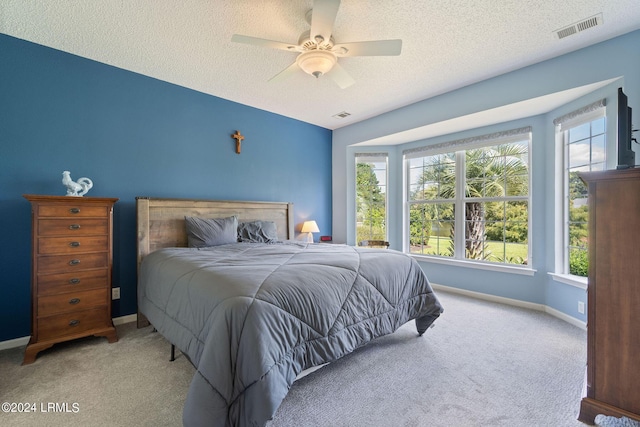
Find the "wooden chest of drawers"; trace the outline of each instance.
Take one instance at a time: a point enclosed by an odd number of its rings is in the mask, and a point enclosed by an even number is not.
[[[640,168],[580,173],[580,177],[588,184],[589,230],[589,260],[587,330],[587,361],[586,394],[581,401],[579,420],[592,425],[597,414],[618,417],[624,417],[640,421],[640,320],[637,313],[640,302],[640,270],[637,264],[640,253],[638,238],[640,234]]]
[[[113,205],[119,199],[63,196],[23,195],[32,204],[32,315],[31,338],[26,348],[23,364],[33,363],[38,353],[56,343],[91,335],[104,336],[111,342],[118,341],[111,317],[112,228]]]

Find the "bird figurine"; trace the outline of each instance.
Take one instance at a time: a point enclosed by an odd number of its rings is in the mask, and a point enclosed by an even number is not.
[[[65,170],[62,174],[62,184],[67,187],[67,196],[74,196],[81,197],[89,191],[93,187],[93,183],[91,179],[85,177],[79,178],[76,183],[71,179],[70,172]]]

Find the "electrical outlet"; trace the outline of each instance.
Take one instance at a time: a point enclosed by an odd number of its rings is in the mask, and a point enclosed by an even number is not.
[[[584,314],[585,312],[585,303],[581,301],[579,301],[578,304],[578,311],[580,314]]]
[[[118,287],[114,288],[112,288],[112,300],[115,300],[120,299],[120,288]]]

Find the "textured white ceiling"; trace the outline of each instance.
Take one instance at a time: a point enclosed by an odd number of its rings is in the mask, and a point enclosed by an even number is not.
[[[232,43],[229,39],[235,33],[296,44],[300,34],[309,28],[303,16],[312,6],[312,0],[0,0],[0,32],[213,95],[332,129],[338,128],[406,105],[593,44],[640,28],[640,0],[413,0],[343,0],[336,19],[333,36],[337,43],[344,42],[399,38],[403,40],[402,54],[398,56],[340,58],[339,62],[357,82],[352,86],[342,90],[326,77],[318,79],[300,72],[286,81],[274,83],[266,81],[295,61],[296,53]],[[600,13],[604,24],[560,40],[554,31]],[[352,114],[346,120],[332,117],[343,110]]]

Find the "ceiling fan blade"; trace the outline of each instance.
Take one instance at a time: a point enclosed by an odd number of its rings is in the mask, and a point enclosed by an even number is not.
[[[330,72],[329,71],[326,75],[334,80],[342,90],[354,84],[355,80],[351,77],[347,71],[336,62]]]
[[[262,47],[272,48],[277,49],[296,52],[301,50],[298,45],[293,44],[289,44],[281,42],[248,36],[234,34],[231,39],[232,42],[247,44]]]
[[[402,48],[402,40],[398,39],[394,39],[392,40],[384,40],[344,43],[338,44],[333,47],[332,51],[339,57],[368,56],[395,56],[400,55]]]
[[[312,11],[310,37],[314,42],[316,36],[321,36],[325,41],[329,41],[332,33],[333,27],[340,4],[340,0],[315,0]]]
[[[291,64],[291,65],[268,80],[270,82],[276,82],[280,81],[285,80],[291,76],[293,74],[299,71],[300,70],[296,62],[295,62]]]

